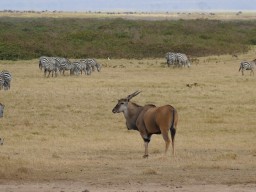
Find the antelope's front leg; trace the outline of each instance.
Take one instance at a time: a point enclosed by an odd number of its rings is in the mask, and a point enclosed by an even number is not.
[[[150,141],[150,136],[143,135],[145,136],[142,136],[144,141],[145,153],[144,152],[143,158],[148,158],[149,154],[148,156],[148,145]]]
[[[143,158],[148,158],[148,144],[149,142],[144,141],[145,151],[144,156],[143,154]]]

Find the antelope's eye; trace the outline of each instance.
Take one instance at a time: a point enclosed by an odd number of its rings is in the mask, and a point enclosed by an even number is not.
[[[124,103],[125,102],[121,102],[120,105],[123,105]]]

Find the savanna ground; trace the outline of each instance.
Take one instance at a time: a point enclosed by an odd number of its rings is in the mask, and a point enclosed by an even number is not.
[[[199,64],[193,64],[191,68],[178,69],[166,68],[164,58],[154,59],[130,60],[112,60],[98,59],[104,65],[101,72],[95,72],[90,76],[59,76],[55,78],[45,78],[38,67],[38,60],[20,61],[0,61],[0,69],[9,70],[13,76],[10,91],[0,91],[0,102],[6,105],[4,116],[0,121],[0,137],[5,139],[4,145],[0,146],[0,191],[123,191],[256,191],[256,149],[255,114],[256,92],[255,86],[256,76],[250,76],[248,71],[243,77],[238,71],[240,61],[244,59],[251,60],[255,58],[256,51],[252,50],[248,54],[238,55],[238,59],[229,55],[205,57],[199,58]],[[164,147],[164,141],[160,135],[153,136],[149,148],[149,159],[142,159],[144,150],[143,141],[137,131],[127,131],[123,114],[113,114],[111,111],[119,98],[125,97],[136,90],[142,90],[141,94],[135,97],[133,101],[141,105],[152,103],[156,105],[171,104],[178,110],[179,120],[176,141],[176,157],[171,156],[171,149],[167,157],[163,157]]]

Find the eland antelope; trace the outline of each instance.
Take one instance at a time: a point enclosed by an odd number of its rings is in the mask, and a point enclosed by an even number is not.
[[[170,131],[171,135],[172,145],[172,152],[175,156],[174,141],[177,128],[178,118],[177,110],[171,105],[166,105],[158,107],[152,104],[144,105],[146,106],[141,106],[137,104],[130,101],[130,100],[141,92],[137,91],[129,95],[125,98],[119,99],[118,102],[111,112],[116,113],[123,113],[126,120],[126,125],[129,130],[135,130],[139,131],[142,138],[144,140],[145,152],[143,157],[146,158],[148,157],[148,145],[153,134],[161,134],[165,142],[165,155],[166,155],[170,144],[170,140],[168,132]]]

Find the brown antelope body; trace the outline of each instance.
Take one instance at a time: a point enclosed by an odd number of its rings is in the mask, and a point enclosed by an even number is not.
[[[145,152],[143,158],[148,157],[148,144],[153,134],[162,134],[164,140],[166,144],[165,149],[165,155],[167,152],[170,144],[169,131],[171,132],[172,148],[173,156],[175,153],[174,142],[177,126],[178,119],[178,115],[176,109],[170,105],[166,105],[158,107],[154,105],[150,104],[149,105],[141,106],[137,104],[129,101],[134,97],[140,93],[137,91],[130,95],[125,98],[120,99],[117,104],[112,111],[114,113],[118,113],[123,112],[128,130],[135,130],[139,131],[141,136],[144,140]]]

